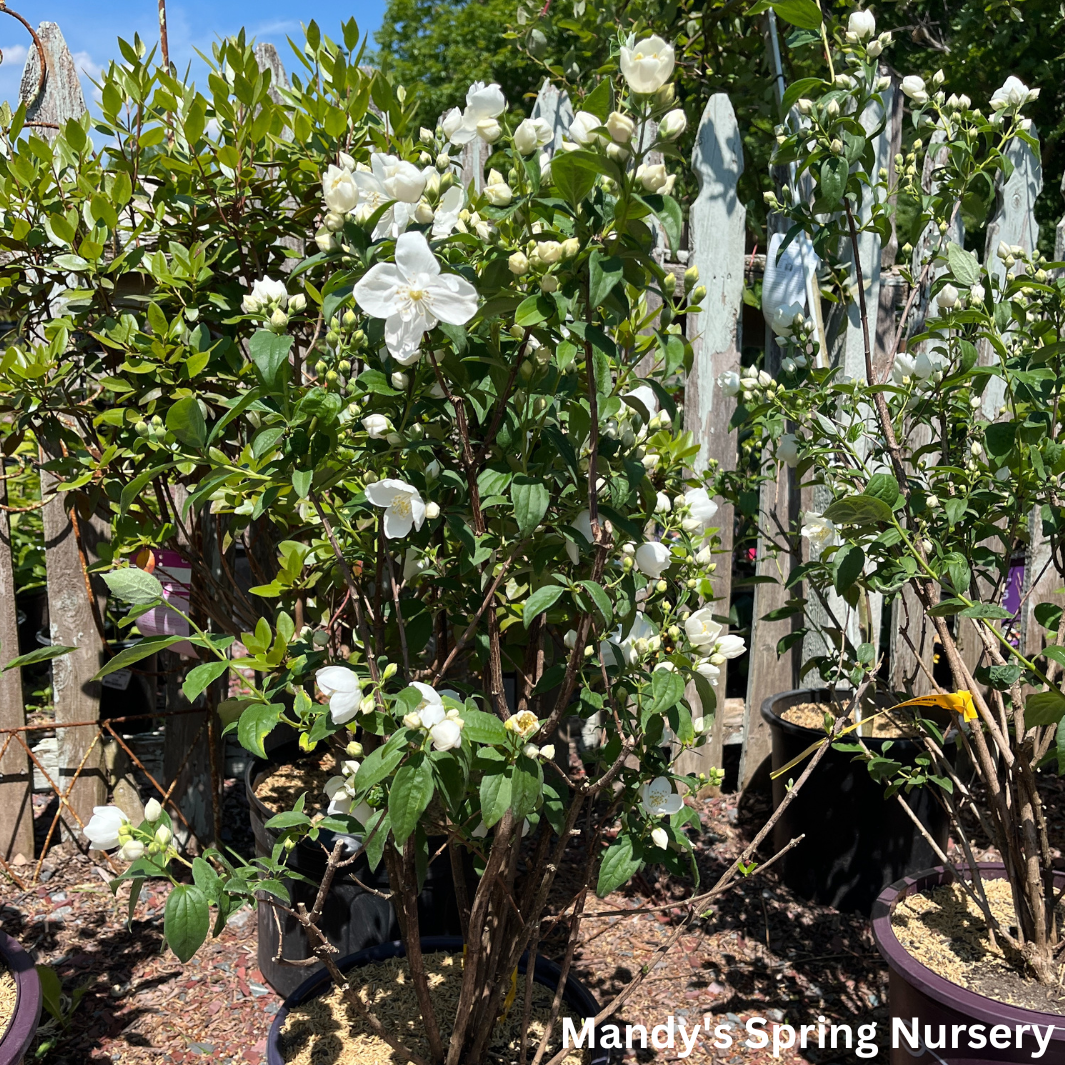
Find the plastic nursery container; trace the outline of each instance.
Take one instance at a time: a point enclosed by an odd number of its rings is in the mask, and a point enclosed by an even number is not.
[[[42,999],[39,980],[34,963],[25,950],[12,938],[0,931],[0,970],[6,968],[13,976],[16,986],[16,1003],[14,1012],[5,1030],[0,1031],[0,1065],[21,1065],[37,1031],[42,1007]]]

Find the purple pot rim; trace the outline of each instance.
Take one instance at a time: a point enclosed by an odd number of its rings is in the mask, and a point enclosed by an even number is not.
[[[1052,1039],[1057,1044],[1065,1043],[1065,1019],[1062,1015],[1031,1010],[1005,1003],[954,984],[932,971],[907,951],[895,936],[891,923],[891,917],[896,904],[903,898],[916,891],[953,882],[953,873],[944,866],[937,866],[900,879],[888,886],[875,901],[871,915],[872,931],[877,948],[891,969],[910,985],[938,1003],[986,1024],[1038,1024],[1042,1027],[1053,1025]],[[980,874],[987,879],[1004,879],[1005,867],[1002,863],[979,863]],[[1054,872],[1056,887],[1065,886],[1065,872]]]
[[[16,988],[15,1010],[5,1031],[0,1032],[0,1065],[11,1065],[22,1061],[36,1033],[42,1009],[42,999],[39,980],[33,960],[17,941],[0,931],[0,957],[15,980]]]

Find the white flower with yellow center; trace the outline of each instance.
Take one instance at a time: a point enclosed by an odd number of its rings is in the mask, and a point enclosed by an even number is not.
[[[316,672],[315,678],[318,688],[328,697],[331,718],[335,724],[345,724],[358,714],[362,697],[361,681],[355,672],[345,666],[326,666]]]
[[[417,489],[406,482],[391,478],[386,478],[365,487],[366,497],[371,504],[384,510],[383,519],[385,536],[390,539],[401,538],[409,534],[412,528],[420,530],[425,519],[426,506]]]
[[[385,341],[391,356],[402,365],[409,365],[418,360],[422,336],[441,321],[461,326],[473,317],[478,307],[478,295],[473,285],[458,275],[441,273],[439,264],[422,233],[403,233],[396,242],[395,263],[379,263],[372,267],[354,287],[353,294],[358,305],[370,316],[385,319]]]
[[[680,811],[684,805],[682,797],[674,791],[672,783],[668,778],[663,776],[643,785],[641,789],[641,802],[645,811],[652,817],[670,816]]]
[[[631,34],[626,44],[620,51],[620,65],[622,73],[630,87],[636,93],[649,94],[655,92],[667,82],[673,71],[675,62],[674,47],[656,34],[637,43]]]

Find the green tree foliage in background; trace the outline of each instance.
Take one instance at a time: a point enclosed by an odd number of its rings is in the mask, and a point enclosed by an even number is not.
[[[507,27],[515,18],[514,0],[480,0],[471,4],[460,0],[389,0],[383,25],[375,37],[378,45],[377,64],[380,69],[417,96],[417,118],[423,125],[433,128],[441,113],[454,106],[463,106],[469,85],[475,81],[498,82],[510,102],[517,104],[525,93],[535,93],[544,79],[541,66],[506,38]]]

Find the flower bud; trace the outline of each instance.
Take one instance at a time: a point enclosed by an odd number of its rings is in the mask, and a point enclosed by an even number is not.
[[[632,118],[617,111],[612,111],[604,124],[615,143],[624,145],[631,141],[635,128],[635,124]]]
[[[400,391],[405,391],[409,385],[409,378],[407,374],[402,372],[396,371],[391,376],[391,383],[393,388]]]
[[[547,274],[541,279],[540,286],[543,293],[548,294],[555,292],[558,288],[558,280],[553,274]]]
[[[530,263],[527,256],[522,252],[519,251],[512,254],[508,260],[508,266],[511,272],[517,276],[520,276],[528,272]]]
[[[580,240],[574,236],[565,240],[561,244],[561,257],[564,262],[573,259],[580,251]]]
[[[425,509],[425,519],[432,520],[439,517],[440,511],[439,504],[431,501],[426,504]]]
[[[419,713],[415,711],[407,714],[402,718],[403,725],[409,729],[418,729],[422,727],[422,721]]]
[[[382,674],[382,681],[386,682],[398,673],[398,667],[395,662],[390,662],[385,668]]]
[[[307,303],[306,296],[300,292],[290,297],[288,304],[289,310],[293,313],[301,313],[306,309]]]
[[[661,289],[664,297],[668,299],[672,297],[675,291],[677,282],[676,276],[672,272],[666,273],[661,283]]]
[[[690,302],[693,304],[699,304],[705,297],[707,293],[705,286],[700,285],[695,288],[691,294]]]
[[[165,825],[160,825],[156,830],[154,834],[154,841],[161,847],[165,847],[171,842],[173,835],[172,830]]]
[[[690,291],[694,285],[699,281],[699,271],[697,265],[692,265],[686,270],[684,275],[685,291]]]
[[[682,109],[678,108],[667,113],[660,122],[658,132],[661,139],[672,140],[683,134],[687,126],[687,118],[685,113]]]
[[[537,243],[535,251],[541,262],[547,265],[552,265],[560,260],[562,253],[562,246],[558,241],[549,240]]]
[[[283,330],[287,327],[289,320],[289,316],[279,307],[273,311],[270,320],[270,326],[272,331],[279,332]]]
[[[161,818],[162,812],[162,807],[159,801],[153,797],[145,804],[144,811],[145,820],[153,823]]]
[[[414,214],[415,221],[422,225],[426,225],[432,222],[434,218],[434,212],[432,207],[426,199],[422,198],[418,203],[415,209]]]
[[[136,861],[144,855],[145,851],[145,844],[138,840],[130,839],[122,845],[119,851],[119,856],[124,860],[130,862]]]

